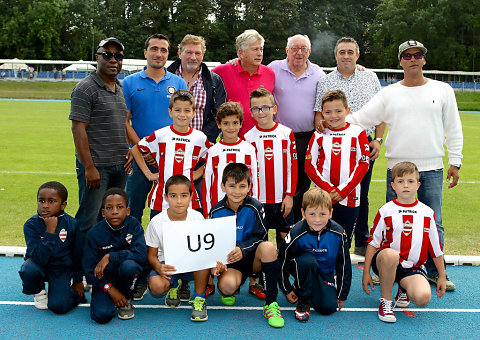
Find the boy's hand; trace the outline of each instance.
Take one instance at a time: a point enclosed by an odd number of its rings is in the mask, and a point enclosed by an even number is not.
[[[116,288],[113,285],[108,291],[108,292],[116,307],[123,307],[128,305],[127,299],[125,297],[122,292],[121,292]]]
[[[363,289],[368,295],[371,292],[368,287],[369,284],[371,288],[373,291],[374,287],[371,275],[369,272],[364,269],[364,270],[362,278],[362,283]]]
[[[174,266],[166,264],[160,264],[160,271],[158,271],[161,277],[166,278],[164,279],[170,280],[170,275],[174,275],[175,271],[176,273],[176,269]]]
[[[94,270],[94,276],[98,278],[102,278],[103,276],[105,267],[109,264],[109,255],[111,254],[106,254],[102,259],[97,265]]]
[[[216,267],[212,268],[211,269],[211,274],[215,276],[219,276],[222,272],[227,271],[227,266],[222,263],[221,261],[217,261]]]
[[[233,263],[239,261],[243,258],[243,254],[240,248],[238,246],[233,249],[227,256],[228,263]]]
[[[298,300],[298,298],[294,292],[295,291],[292,291],[286,295],[287,300],[292,304],[296,303]]]
[[[154,168],[158,168],[158,166],[155,157],[150,153],[145,153],[147,154],[143,154],[143,157],[146,163],[150,165],[156,167]]]
[[[46,232],[54,234],[58,224],[58,220],[57,216],[51,216],[49,217],[41,218],[44,220],[46,227]]]
[[[438,294],[437,297],[439,298],[443,297],[446,291],[446,277],[443,276],[438,278],[437,283],[436,293]]]
[[[292,209],[293,205],[293,197],[288,195],[286,195],[282,203],[281,210],[283,213],[283,217],[286,218],[290,213]]]
[[[345,301],[339,300],[337,300],[338,310],[340,311],[343,307]]]
[[[72,283],[71,288],[75,290],[80,297],[84,297],[84,287],[83,282],[79,282],[75,283]]]
[[[339,202],[343,200],[342,196],[338,193],[336,189],[335,189],[330,192],[330,196],[332,200]]]

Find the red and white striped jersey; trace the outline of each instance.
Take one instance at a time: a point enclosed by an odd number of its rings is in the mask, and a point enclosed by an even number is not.
[[[204,215],[208,216],[209,212],[213,206],[221,200],[226,195],[221,188],[222,177],[225,167],[230,163],[243,163],[249,167],[251,175],[252,189],[250,195],[257,199],[258,195],[258,177],[257,162],[255,148],[249,143],[239,138],[236,143],[225,143],[221,141],[215,144],[208,150],[202,189]]]
[[[364,176],[368,170],[370,157],[370,148],[366,134],[361,127],[347,123],[346,127],[336,130],[327,128],[323,134],[315,132],[310,141],[307,151],[305,161],[305,172],[316,185],[329,193],[335,189],[344,199],[338,203],[342,205],[350,207],[357,207],[360,203],[360,183]],[[334,204],[338,202],[333,201]]]
[[[189,132],[185,133],[180,133],[174,130],[172,126],[167,126],[156,131],[151,135],[140,140],[136,145],[142,153],[146,153],[150,152],[156,159],[159,171],[159,181],[154,186],[149,195],[149,206],[151,209],[161,211],[168,208],[168,204],[164,199],[164,186],[167,180],[173,175],[182,174],[188,178],[193,182],[193,170],[198,162],[206,156],[207,151],[211,144],[204,133],[190,127]],[[192,184],[193,194],[191,208],[196,209],[200,209],[200,200],[194,186]]]
[[[401,265],[405,268],[418,267],[425,263],[429,251],[432,258],[438,257],[443,255],[442,247],[440,243],[433,210],[431,208],[417,200],[413,204],[405,205],[400,203],[395,199],[387,203],[379,209],[370,232],[370,237],[367,242],[374,247],[378,249],[391,248],[399,252]]]
[[[297,155],[294,135],[291,129],[277,122],[272,129],[264,130],[257,126],[254,127],[245,134],[245,140],[255,146],[258,165],[258,179],[259,183],[258,190],[258,198],[261,203],[281,203],[286,195],[294,196],[296,191],[297,175]]]

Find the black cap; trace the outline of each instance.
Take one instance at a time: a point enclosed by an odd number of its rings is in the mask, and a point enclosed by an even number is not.
[[[100,41],[100,42],[97,47],[97,52],[99,48],[102,47],[111,42],[115,43],[120,47],[121,51],[124,51],[124,46],[119,39],[118,39],[114,37],[110,37]]]

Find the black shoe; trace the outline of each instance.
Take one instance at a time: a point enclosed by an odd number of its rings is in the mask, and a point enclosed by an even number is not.
[[[190,301],[191,292],[190,289],[188,282],[184,282],[182,279],[182,282],[180,286],[179,287],[178,292],[180,300],[181,301]]]
[[[138,284],[134,293],[133,301],[138,301],[142,300],[147,291],[147,285],[145,284]]]
[[[295,318],[300,321],[305,322],[309,320],[310,312],[310,303],[306,301],[300,300],[299,299],[295,312]]]

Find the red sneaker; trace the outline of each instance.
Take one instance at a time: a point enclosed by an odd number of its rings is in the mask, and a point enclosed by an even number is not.
[[[215,285],[207,284],[205,293],[205,297],[207,297],[211,295],[215,294]]]
[[[254,295],[260,299],[265,299],[266,297],[265,292],[263,288],[260,284],[256,283],[254,284],[249,286],[249,293],[253,295]]]
[[[406,307],[409,305],[410,301],[405,291],[399,286],[397,294],[395,298],[395,306],[402,307]]]
[[[396,318],[393,312],[393,301],[384,299],[385,298],[380,298],[380,303],[379,307],[378,316],[381,321],[392,323],[396,322]]]

